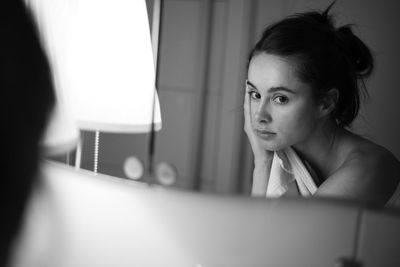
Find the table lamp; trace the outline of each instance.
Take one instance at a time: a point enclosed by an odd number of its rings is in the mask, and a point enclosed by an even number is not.
[[[80,130],[96,131],[96,145],[100,132],[117,133],[143,133],[161,130],[161,119],[159,103],[155,87],[155,69],[145,0],[119,0],[115,1],[103,0],[28,0],[27,3],[37,21],[46,49],[50,52],[57,81],[57,87],[65,97],[66,102],[73,119]],[[98,147],[95,147],[95,162],[94,171],[97,172],[97,165]],[[80,155],[77,155],[77,164],[79,168]]]

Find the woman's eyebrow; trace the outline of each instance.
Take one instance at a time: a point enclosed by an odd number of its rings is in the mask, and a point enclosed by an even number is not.
[[[253,88],[258,90],[257,87],[248,80],[246,80],[246,85],[253,87]]]
[[[284,91],[292,94],[296,94],[297,93],[293,90],[289,88],[282,86],[278,86],[276,87],[272,87],[267,91],[270,93],[271,93],[279,91]],[[258,88],[252,83],[248,80],[246,80],[246,85],[250,86],[255,89],[258,90]]]
[[[289,88],[282,86],[278,86],[276,87],[272,87],[267,91],[271,93],[279,91],[284,91],[292,94],[296,94],[297,93],[293,90]]]

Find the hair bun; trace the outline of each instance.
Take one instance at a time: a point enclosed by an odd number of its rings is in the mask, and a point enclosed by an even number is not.
[[[373,60],[372,55],[369,48],[355,35],[354,35],[350,25],[345,25],[337,29],[337,34],[339,41],[340,45],[344,48],[354,65],[357,72],[359,76],[365,77],[370,75],[373,70]]]

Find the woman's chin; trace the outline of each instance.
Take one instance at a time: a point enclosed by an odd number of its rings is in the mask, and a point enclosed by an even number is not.
[[[273,142],[262,140],[261,139],[261,144],[263,148],[264,149],[268,151],[278,151],[288,147],[281,144],[275,143],[277,142]]]

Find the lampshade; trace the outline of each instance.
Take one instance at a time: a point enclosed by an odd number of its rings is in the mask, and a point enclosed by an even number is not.
[[[155,72],[146,4],[144,0],[29,0],[28,2],[35,14],[41,18],[41,27],[45,32],[46,40],[54,50],[54,58],[59,80],[59,87],[64,94],[67,102],[73,104],[69,108],[75,121],[80,129],[122,133],[137,133],[150,132],[153,123],[154,130],[161,130],[161,119],[159,103],[155,88]]]
[[[74,0],[75,4],[74,14],[70,18],[65,34],[68,41],[64,52],[66,83],[68,88],[73,91],[75,116],[81,129],[98,130],[112,132],[149,132],[153,116],[153,108],[156,107],[154,121],[159,130],[161,122],[158,100],[155,96],[155,68],[153,59],[149,25],[145,0],[119,0],[115,1],[103,0]]]

